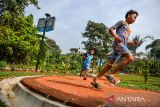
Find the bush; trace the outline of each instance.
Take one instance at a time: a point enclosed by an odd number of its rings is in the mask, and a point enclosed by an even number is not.
[[[56,68],[56,64],[49,64],[47,63],[45,67],[45,70],[48,71],[53,71],[58,70]]]
[[[6,61],[0,61],[0,69],[5,68],[7,64]]]
[[[0,100],[0,107],[6,107],[5,103]]]
[[[152,62],[149,73],[153,76],[160,76],[160,61],[156,60],[158,61],[154,60],[156,61],[152,61]]]
[[[160,61],[158,60],[144,59],[142,60],[137,60],[127,66],[123,68],[123,71],[127,71],[127,73],[131,73],[143,75],[144,77],[144,81],[147,82],[148,78],[148,76],[160,76]]]
[[[82,55],[80,54],[64,54],[66,55],[61,55],[59,60],[57,64],[54,64],[57,71],[58,71],[62,74],[75,74],[81,70],[82,59]]]

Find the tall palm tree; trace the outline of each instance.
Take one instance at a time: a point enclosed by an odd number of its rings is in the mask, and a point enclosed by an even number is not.
[[[153,57],[155,59],[160,59],[160,39],[156,39],[152,41],[152,43],[146,46],[146,50],[150,49],[151,57]]]
[[[136,41],[140,43],[140,45],[138,46],[128,46],[128,48],[134,53],[132,54],[136,54],[136,52],[137,48],[141,46],[145,41],[146,37],[147,38],[149,37],[147,36],[143,38],[141,38],[141,35],[136,35],[133,39],[132,37],[132,41]]]

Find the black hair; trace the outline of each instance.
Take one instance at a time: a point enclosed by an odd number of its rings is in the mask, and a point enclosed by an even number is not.
[[[131,14],[136,14],[138,17],[138,12],[134,10],[130,10],[126,13],[125,17],[127,20],[128,15]]]
[[[96,50],[94,48],[90,48],[89,51],[94,50]]]

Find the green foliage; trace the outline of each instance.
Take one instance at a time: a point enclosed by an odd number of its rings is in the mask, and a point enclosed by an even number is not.
[[[68,54],[70,55],[65,55],[61,57],[62,59],[61,58],[62,62],[62,65],[65,70],[65,68],[68,69],[64,71],[70,71],[68,72],[72,71],[71,72],[73,71],[75,73],[79,72],[81,69],[82,59],[82,55],[80,54]]]
[[[113,39],[109,32],[108,33],[108,28],[102,23],[97,23],[92,21],[88,21],[87,28],[86,26],[85,31],[86,32],[82,33],[83,37],[87,39],[87,40],[82,42],[82,44],[84,44],[86,52],[87,51],[88,51],[92,48],[96,49],[95,50],[94,60],[100,59],[100,63],[102,60],[102,59],[107,57],[107,55],[111,50],[111,46]],[[99,72],[101,69],[101,64],[99,67]]]
[[[6,61],[0,61],[0,69],[5,68],[7,64]]]
[[[39,48],[39,40],[37,36],[37,31],[35,26],[33,26],[33,17],[32,15],[28,16],[18,16],[14,18],[12,17],[10,13],[6,12],[1,16],[2,18],[0,26],[0,49],[1,47],[0,54],[0,59],[4,59],[10,62],[15,63],[28,63],[30,59],[31,56],[35,56]],[[15,23],[12,23],[13,22]]]
[[[31,4],[32,4],[38,8],[38,0],[1,0],[0,3],[1,16],[0,17],[0,49],[1,47],[0,54],[0,59],[2,60],[6,60],[7,62],[14,63],[22,63],[26,64],[27,63],[32,59],[34,59],[39,48],[39,39],[37,35],[37,30],[35,26],[33,24],[33,17],[32,15],[26,16],[24,16],[24,11],[27,6]]]
[[[1,101],[0,102],[0,107],[6,107],[5,103]]]
[[[51,39],[46,37],[44,44],[42,47],[42,51],[40,55],[41,57],[41,63],[42,61],[44,66],[48,63],[53,64],[57,64],[59,59],[60,53],[61,55],[61,50],[54,40]]]
[[[95,48],[96,51],[95,56],[96,57],[100,58],[101,56],[102,58],[105,57],[108,52],[110,52],[111,48],[111,46],[113,39],[109,32],[108,33],[108,28],[102,23],[97,23],[92,21],[88,21],[87,28],[86,26],[85,31],[86,32],[82,33],[83,37],[87,39],[87,40],[82,42],[83,45],[84,43],[85,49],[86,50],[88,51],[90,48]]]
[[[32,15],[26,16],[24,16],[24,11],[27,6],[31,4],[32,4],[38,8],[38,0],[1,0],[0,3],[0,9],[2,13],[0,17],[0,58],[1,60],[5,60],[9,63],[11,63],[11,68],[21,68],[27,69],[26,67],[32,68],[36,63],[37,57],[37,55],[39,51],[40,38],[43,37],[39,34],[37,34],[37,29],[35,25],[34,27],[33,17]],[[43,42],[42,50],[40,54],[40,68],[45,71],[46,67],[51,68],[57,68],[49,65],[50,64],[58,64],[59,62],[59,58],[61,51],[59,47],[54,40],[53,40],[49,38],[45,37],[45,39]]]
[[[72,73],[76,74],[76,73],[80,72],[82,64],[82,54],[73,54],[73,56],[72,54],[70,58],[72,59],[70,62],[70,67],[71,71],[74,71]]]
[[[129,50],[130,50],[134,53],[132,54],[136,54],[136,52],[137,48],[141,46],[145,41],[147,38],[150,38],[150,36],[147,36],[143,38],[141,38],[141,35],[136,35],[133,39],[132,37],[132,41],[136,41],[140,43],[140,45],[139,46],[135,46],[131,45],[133,46],[128,46]]]
[[[153,63],[150,65],[150,69],[149,73],[153,76],[159,76],[160,78],[160,61],[158,60],[156,60],[152,61],[154,60],[150,61]]]
[[[45,44],[49,49],[52,54],[60,54],[61,52],[61,50],[54,40],[47,37],[46,36],[45,43]]]
[[[51,39],[46,37],[45,40],[46,41],[43,41],[42,49],[40,53],[40,66],[41,70],[50,70],[47,68],[46,67],[52,68],[53,67],[48,64],[57,64],[58,62],[61,51],[61,50],[54,40]]]
[[[79,72],[80,72],[81,68],[82,60],[82,55],[80,54],[62,54],[64,55],[59,55],[57,58],[59,59],[53,60],[57,62],[50,62],[50,61],[46,63],[45,70],[50,71],[57,71],[61,74],[75,74]]]
[[[45,66],[45,70],[48,71],[57,71],[57,67],[58,65],[57,64],[53,64],[47,63]]]
[[[156,60],[153,60],[149,59],[151,60],[145,59],[141,60],[137,60],[132,63],[129,65],[123,68],[123,71],[127,71],[127,73],[138,74],[143,75],[144,77],[144,81],[147,82],[148,78],[149,75],[156,76],[160,76],[160,61]]]
[[[160,78],[158,77],[154,77],[148,76],[148,80],[146,84],[143,77],[144,76],[137,75],[125,74],[127,75],[123,74],[125,75],[118,74],[118,78],[119,76],[122,82],[119,83],[118,86],[123,87],[134,89],[140,89],[154,91],[160,92]]]
[[[43,41],[42,45],[42,49],[40,53],[40,66],[41,70],[45,70],[46,62],[47,59],[49,55],[49,50],[47,46],[45,45],[47,44],[44,44],[43,40],[42,43]]]
[[[154,58],[155,59],[159,59],[160,61],[160,39],[155,39],[157,40],[153,40],[152,43],[146,46],[146,50],[149,49],[150,49],[150,56]]]
[[[0,3],[0,8],[2,13],[6,11],[10,12],[12,15],[13,16],[19,15],[23,15],[26,7],[31,4],[32,4],[38,8],[39,8],[38,5],[38,0],[1,0]]]
[[[54,72],[24,72],[10,71],[0,71],[0,80],[6,78],[11,77],[24,76],[28,76],[41,75],[54,75],[52,74],[56,75],[58,73]]]

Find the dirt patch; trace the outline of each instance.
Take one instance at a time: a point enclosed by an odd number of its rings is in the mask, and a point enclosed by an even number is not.
[[[27,87],[35,92],[37,92],[41,94],[46,97],[50,98],[50,99],[59,101],[68,105],[76,106],[91,107],[95,107],[99,105],[113,106],[116,107],[125,105],[127,107],[127,106],[132,107],[138,106],[145,107],[156,107],[160,102],[159,97],[160,99],[160,93],[153,92],[141,90],[136,90],[118,87],[116,86],[111,86],[109,82],[105,79],[103,78],[98,81],[101,84],[102,88],[100,89],[96,89],[91,86],[90,83],[92,80],[92,78],[87,78],[87,80],[82,80],[84,79],[77,76],[43,76],[45,77],[29,78],[23,78],[21,82]],[[112,97],[112,102],[108,101],[108,97],[111,97],[109,96],[114,96],[114,100]],[[137,102],[134,98],[138,98]],[[120,98],[119,99],[119,100],[116,99]],[[130,99],[130,100],[127,99],[131,98]]]

